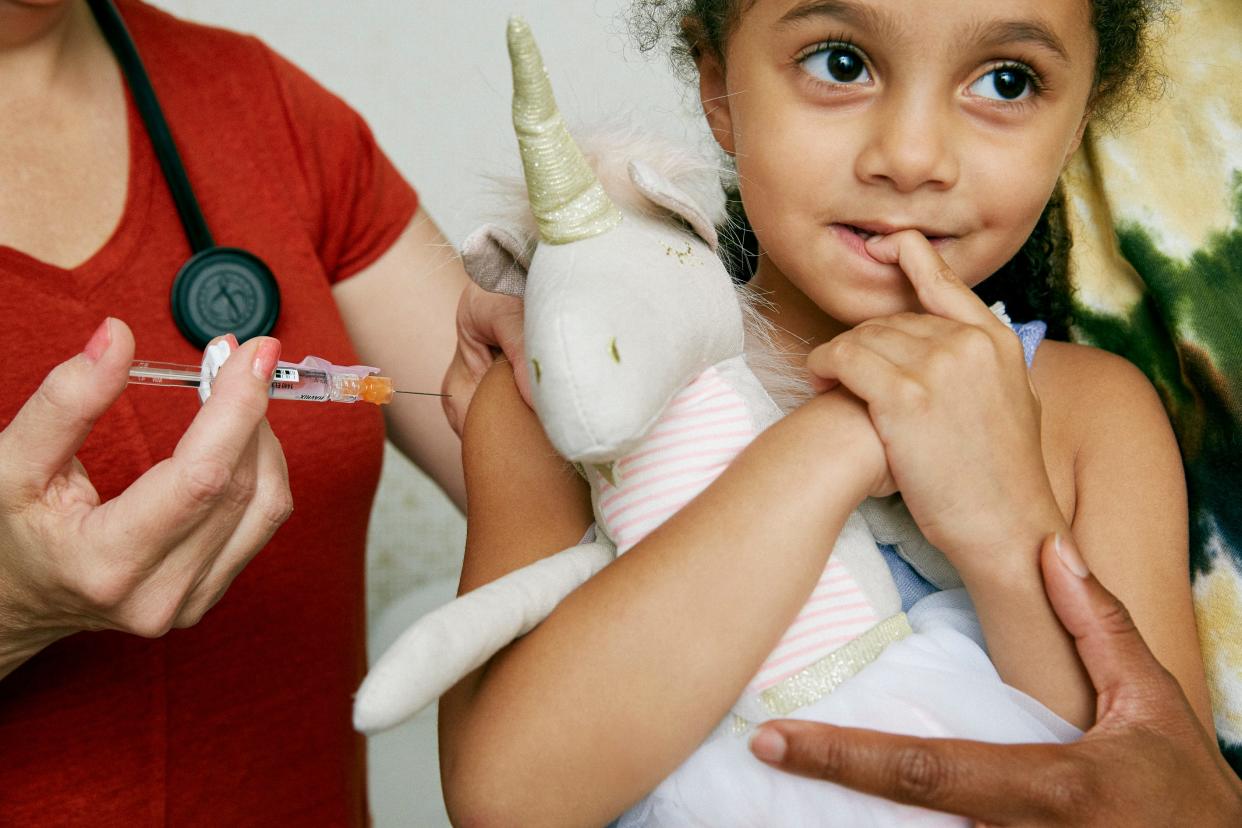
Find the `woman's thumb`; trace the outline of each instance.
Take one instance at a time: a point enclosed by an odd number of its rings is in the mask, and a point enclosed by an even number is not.
[[[1074,640],[1080,657],[1098,694],[1109,699],[1161,681],[1168,675],[1146,645],[1123,603],[1103,586],[1089,571],[1072,538],[1067,535],[1054,535],[1046,538],[1041,553],[1041,563],[1047,595],[1054,610],[1062,624]]]
[[[92,335],[81,353],[55,367],[0,435],[0,479],[9,486],[42,491],[50,481],[76,453],[97,421],[125,388],[134,350],[133,336],[128,327],[118,319],[107,318]]]

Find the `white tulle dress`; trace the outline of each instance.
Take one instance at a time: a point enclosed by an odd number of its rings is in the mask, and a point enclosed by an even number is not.
[[[1082,733],[1027,695],[1002,683],[984,649],[981,632],[972,605],[963,589],[931,593],[907,612],[912,633],[884,648],[879,657],[826,696],[785,716],[929,737],[956,737],[1002,743],[1075,741]],[[747,748],[754,727],[738,727],[736,718],[730,716],[682,765],[616,823],[621,828],[644,826],[709,826],[713,828],[796,826],[953,826],[970,824],[966,819],[893,803],[831,784],[782,773],[758,761]]]

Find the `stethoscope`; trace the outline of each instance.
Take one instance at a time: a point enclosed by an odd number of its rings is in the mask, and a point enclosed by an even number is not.
[[[88,0],[89,6],[122,69],[172,195],[193,254],[176,273],[171,292],[171,312],[178,330],[200,350],[217,336],[232,332],[241,343],[252,337],[267,334],[274,328],[280,309],[280,292],[272,271],[259,257],[242,249],[216,246],[200,209],[154,91],[134,43],[113,0]]]

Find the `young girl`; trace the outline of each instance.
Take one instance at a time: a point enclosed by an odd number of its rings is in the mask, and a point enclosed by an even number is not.
[[[947,0],[914,4],[888,0],[702,0],[649,3],[658,19],[679,20],[697,68],[707,120],[720,146],[735,158],[743,203],[761,250],[752,284],[766,296],[785,348],[816,375],[824,392],[767,430],[698,498],[568,598],[547,621],[441,699],[442,776],[450,813],[463,824],[603,824],[628,810],[624,824],[813,824],[851,818],[832,811],[841,790],[734,760],[747,746],[718,725],[807,600],[846,517],[864,498],[899,491],[929,541],[949,556],[969,591],[999,677],[1080,728],[1091,724],[1095,699],[1072,646],[1044,597],[1036,556],[1045,535],[1059,533],[1071,568],[1070,536],[1099,578],[1127,604],[1154,652],[1182,684],[1205,723],[1209,716],[1187,585],[1185,496],[1177,450],[1158,399],[1135,368],[1101,352],[1051,341],[1040,345],[1028,368],[1022,344],[969,288],[997,273],[1013,309],[1041,293],[1012,261],[1036,228],[1089,116],[1103,111],[1127,85],[1150,10],[1141,2]],[[471,589],[578,540],[593,518],[582,482],[554,454],[504,369],[491,373],[473,401],[464,436],[469,532],[461,589]],[[919,686],[906,687],[892,724],[920,719]],[[765,816],[738,819],[739,803],[750,800]],[[839,691],[858,694],[866,669]],[[924,720],[936,722],[936,699],[927,699]],[[874,814],[914,816],[877,804]]]

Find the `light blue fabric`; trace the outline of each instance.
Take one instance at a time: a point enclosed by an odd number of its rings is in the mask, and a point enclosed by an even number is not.
[[[877,544],[889,569],[901,599],[902,611],[908,611],[918,600],[937,591],[937,587],[925,579],[899,555],[895,547],[889,544]]]
[[[890,571],[901,599],[903,611],[907,611],[920,599],[937,591],[937,587],[925,579],[899,555],[895,547],[889,544],[878,544],[879,548]],[[1047,327],[1042,320],[1011,325],[1014,331],[1021,341],[1028,370],[1031,365],[1036,351],[1046,335]]]
[[[1028,369],[1032,364],[1036,351],[1046,336],[1047,326],[1043,321],[1034,321],[1025,323],[1013,324],[1012,327],[1023,345],[1025,359]]]

